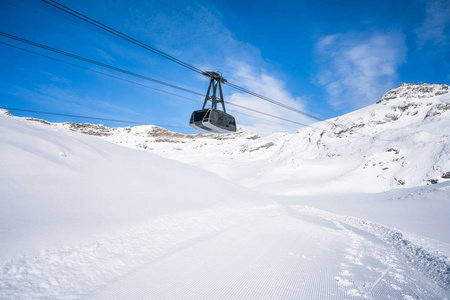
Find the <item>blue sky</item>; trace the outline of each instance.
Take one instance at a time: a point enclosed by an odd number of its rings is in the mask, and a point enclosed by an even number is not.
[[[219,71],[230,82],[323,119],[334,117],[374,103],[387,91],[405,82],[450,83],[450,1],[277,1],[208,1],[150,0],[78,1],[60,0],[59,2],[96,20],[204,70]],[[52,60],[0,44],[1,79],[0,106],[111,119],[118,119],[162,125],[171,130],[187,133],[195,133],[187,124],[192,111],[201,108],[202,97],[186,93],[35,48],[0,36],[0,42],[20,47],[104,73],[134,82],[130,83]],[[41,1],[35,0],[0,0],[0,31],[30,40],[202,93],[206,92],[208,80],[200,75],[132,44],[112,36]],[[226,107],[236,118],[238,125],[264,134],[276,131],[295,131],[299,126],[229,106]],[[312,124],[314,120],[224,86],[225,100],[302,123]],[[15,115],[37,117],[57,122],[73,121],[78,122],[103,123],[110,126],[126,126],[120,123],[14,112]],[[187,99],[150,89],[155,88],[189,98]]]

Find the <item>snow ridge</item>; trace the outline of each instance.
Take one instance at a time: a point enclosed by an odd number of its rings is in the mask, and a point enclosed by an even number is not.
[[[449,88],[447,85],[439,84],[430,84],[426,83],[422,84],[406,83],[402,83],[399,88],[392,89],[381,97],[377,104],[381,103],[386,104],[389,100],[401,98],[407,98],[405,99],[414,98],[421,99],[426,98],[430,98],[446,94],[449,92]]]
[[[292,206],[298,211],[304,214],[308,214],[314,216],[320,216],[328,220],[335,222],[339,227],[341,223],[346,224],[374,235],[393,247],[403,254],[407,262],[413,265],[423,274],[430,278],[441,286],[445,290],[450,291],[450,250],[447,244],[434,241],[423,242],[424,237],[416,237],[410,234],[405,234],[398,230],[379,224],[370,221],[348,216],[338,215],[311,207],[305,206]],[[421,239],[421,243],[414,241]],[[426,247],[427,244],[434,247]]]

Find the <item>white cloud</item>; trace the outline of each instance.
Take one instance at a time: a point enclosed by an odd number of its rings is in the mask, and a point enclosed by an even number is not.
[[[213,7],[205,7],[201,6],[192,13],[190,8],[179,7],[202,22],[200,23],[188,18],[183,19],[188,27],[197,29],[196,36],[190,35],[187,43],[183,43],[183,51],[181,59],[192,63],[203,70],[220,72],[229,82],[297,109],[303,110],[302,100],[290,94],[282,81],[270,71],[273,67],[265,61],[261,52],[258,48],[238,40],[222,23],[220,13]],[[294,132],[302,126],[260,114],[231,105],[226,105],[227,110],[236,118],[237,125],[258,133],[264,135],[275,132],[286,131]],[[302,123],[310,124],[311,120],[299,114],[245,93],[236,90],[224,84],[225,101],[276,116]],[[195,78],[197,82],[200,77],[204,82],[205,93],[207,86],[205,78],[201,75]],[[175,38],[169,38],[173,42],[180,41]],[[210,24],[209,27],[202,23]]]
[[[329,97],[330,104],[336,109],[356,109],[373,103],[383,94],[395,85],[398,76],[397,69],[404,61],[406,53],[406,48],[403,35],[399,31],[386,34],[375,34],[359,33],[339,34],[323,37],[316,45],[316,52],[319,64],[319,72],[316,79],[320,85],[324,86]]]
[[[256,68],[245,63],[234,61],[232,62],[235,71],[230,78],[232,82],[239,86],[299,110],[304,110],[302,103],[302,99],[294,97],[286,90],[284,82],[268,74],[263,70],[256,70]],[[264,135],[270,134],[274,132],[287,131],[293,132],[302,126],[240,108],[230,105],[226,108],[246,115],[235,115],[237,124],[248,130]],[[225,86],[228,95],[230,92],[234,93],[225,100],[232,103],[282,118],[305,124],[311,124],[312,120],[295,112],[288,110],[277,105],[245,93],[237,92],[229,87]]]
[[[448,40],[448,35],[444,33],[448,27],[450,23],[450,1],[446,0],[436,0],[432,1],[427,1],[426,17],[421,26],[416,29],[415,32],[417,35],[419,42],[419,44],[423,45],[428,42],[432,42],[436,45],[440,45],[444,43]]]
[[[124,8],[126,30],[130,35],[170,54],[202,70],[209,71],[220,71],[229,82],[298,109],[302,109],[301,100],[291,95],[287,90],[284,83],[271,73],[272,66],[265,61],[261,52],[258,48],[241,41],[222,23],[222,17],[220,13],[212,4],[195,2],[179,2],[172,5],[177,9],[171,9],[161,4],[149,3],[136,5],[132,3]],[[226,107],[235,117],[238,125],[261,134],[271,133],[277,131],[294,131],[302,126],[269,117],[230,105]],[[199,91],[203,87],[206,94],[207,84],[206,77],[187,71],[183,73],[181,67],[157,57],[145,67],[157,74],[164,74],[157,79],[166,80],[175,84]],[[267,102],[263,100],[224,86],[225,101],[302,123],[312,123],[306,117]],[[99,50],[95,51],[105,59],[111,59]],[[146,63],[148,57],[153,58],[154,56],[148,55],[142,58],[142,64]],[[124,49],[111,46],[112,50],[118,52]],[[127,57],[130,55],[122,51],[122,56]],[[114,9],[118,9],[119,5],[113,5]],[[246,115],[237,114],[241,112]]]

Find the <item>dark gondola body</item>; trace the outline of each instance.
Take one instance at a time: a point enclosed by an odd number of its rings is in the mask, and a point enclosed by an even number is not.
[[[212,109],[201,109],[203,110],[194,111],[191,116],[190,122],[190,126],[199,130],[212,133],[227,133],[236,131],[236,125],[234,117],[227,113],[223,111]]]
[[[201,109],[203,110],[194,111],[191,116],[189,124],[192,127],[198,130],[207,132],[211,132],[211,129],[203,125],[203,120],[206,114],[209,110],[210,109]]]

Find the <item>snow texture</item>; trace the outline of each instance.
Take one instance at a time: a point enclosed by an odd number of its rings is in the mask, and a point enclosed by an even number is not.
[[[264,138],[242,131],[228,135],[182,135],[151,125],[128,128],[111,128],[101,125],[65,123],[55,124],[42,120],[15,117],[3,110],[0,115],[0,299],[373,299],[450,299],[450,200],[449,125],[450,113],[448,85],[404,84],[382,96],[378,103],[355,112],[302,129],[295,134],[278,133]]]

